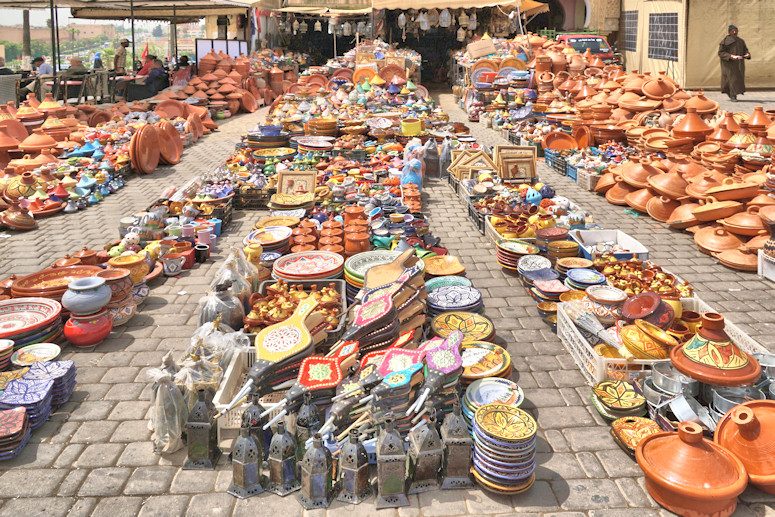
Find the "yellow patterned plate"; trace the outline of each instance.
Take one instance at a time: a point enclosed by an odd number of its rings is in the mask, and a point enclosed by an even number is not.
[[[260,219],[254,226],[253,229],[257,229],[270,226],[281,226],[288,227],[292,228],[299,224],[300,220],[298,217],[284,216],[279,216],[275,217],[268,217]]]
[[[631,384],[627,382],[619,380],[607,380],[596,384],[593,388],[593,392],[604,406],[609,409],[615,411],[633,411],[644,406],[646,402],[645,398],[637,393]]]
[[[518,442],[526,441],[533,437],[537,430],[536,421],[526,412],[519,408],[509,405],[495,403],[482,406],[476,411],[474,419],[477,426],[485,434],[499,441]]]
[[[269,201],[277,206],[299,206],[314,201],[314,193],[310,192],[309,193],[298,195],[279,193],[274,194]]]
[[[476,313],[461,311],[451,311],[439,315],[434,318],[431,323],[431,328],[434,334],[442,338],[446,338],[451,333],[458,330],[464,334],[463,341],[464,343],[476,341],[488,341],[494,337],[495,333],[495,328],[493,322],[488,318]]]
[[[485,489],[492,492],[502,494],[510,494],[508,495],[518,494],[526,491],[534,485],[535,476],[531,475],[525,482],[519,485],[512,486],[498,485],[486,479],[472,466],[471,472],[477,482]]]

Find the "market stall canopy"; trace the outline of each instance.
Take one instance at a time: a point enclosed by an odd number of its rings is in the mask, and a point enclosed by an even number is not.
[[[135,19],[158,20],[170,20],[174,18],[176,22],[181,23],[197,21],[205,16],[213,14],[245,14],[246,4],[227,0],[137,0],[133,2]],[[0,0],[0,9],[6,8],[15,9],[48,9],[52,7],[70,7],[72,16],[77,18],[96,19],[130,19],[130,0]]]
[[[477,8],[497,6],[514,6],[515,0],[429,0],[422,3],[419,7],[423,9],[466,8]],[[372,0],[372,7],[375,9],[400,9],[405,10],[418,8],[418,4],[410,0]],[[549,10],[548,5],[534,0],[522,0],[519,8],[521,13],[531,16]]]

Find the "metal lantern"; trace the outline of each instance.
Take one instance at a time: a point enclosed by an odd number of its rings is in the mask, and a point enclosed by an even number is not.
[[[410,433],[409,438],[408,463],[407,472],[410,483],[408,494],[415,494],[438,488],[443,453],[441,439],[436,428],[435,410],[430,406],[429,410],[431,415],[427,423],[417,428]]]
[[[470,470],[472,462],[472,438],[461,412],[460,404],[456,402],[453,406],[453,412],[445,417],[441,430],[441,436],[444,454],[442,465],[442,489],[461,489],[474,486],[470,476]]]
[[[197,401],[190,412],[185,427],[187,436],[188,452],[188,457],[183,467],[184,470],[212,470],[216,468],[217,462],[221,455],[221,451],[218,447],[217,430],[214,419],[217,410],[206,400],[206,393],[204,389],[199,389]]]
[[[258,391],[253,391],[251,398],[251,403],[245,410],[242,415],[241,426],[248,426],[252,437],[261,448],[263,457],[267,457],[271,443],[272,437],[272,433],[270,428],[264,430],[263,426],[266,422],[266,418],[262,419],[261,416],[265,409],[260,402],[260,395]]]
[[[269,482],[266,488],[269,491],[282,496],[287,495],[301,488],[299,479],[297,474],[296,453],[296,445],[294,437],[290,433],[286,433],[285,422],[280,421],[277,425],[277,431],[272,440],[268,457],[269,471]]]
[[[359,439],[359,432],[353,428],[349,435],[349,441],[342,447],[339,457],[339,474],[341,482],[341,491],[336,499],[340,501],[354,504],[358,504],[370,496],[372,492],[367,451]]]
[[[306,445],[310,438],[316,434],[322,426],[322,421],[320,413],[317,407],[312,403],[311,394],[307,391],[303,396],[303,402],[298,412],[296,422],[297,457],[297,461],[301,462],[306,452]]]
[[[333,482],[333,461],[331,453],[323,444],[320,434],[315,434],[313,438],[312,447],[307,451],[301,464],[301,492],[297,497],[301,505],[308,510],[328,507],[335,495],[335,488]]]
[[[378,440],[376,449],[377,455],[377,487],[378,491],[376,509],[408,506],[409,502],[406,492],[405,474],[407,457],[404,448],[403,442],[398,432],[394,430],[394,423],[392,418],[387,418]]]
[[[264,490],[262,483],[261,466],[263,459],[263,449],[254,439],[248,426],[241,426],[240,435],[235,442],[232,453],[233,480],[227,491],[230,494],[242,499],[261,494]]]

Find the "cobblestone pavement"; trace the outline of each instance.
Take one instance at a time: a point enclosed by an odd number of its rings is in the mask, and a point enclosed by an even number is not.
[[[64,356],[77,362],[79,383],[72,399],[38,430],[20,457],[0,465],[0,516],[21,514],[121,516],[220,515],[357,515],[425,516],[486,515],[644,516],[666,514],[646,493],[640,468],[609,438],[608,425],[589,404],[589,386],[557,337],[538,319],[533,302],[515,278],[502,272],[495,259],[493,248],[471,223],[462,204],[444,181],[428,180],[424,202],[432,228],[452,253],[461,257],[475,286],[482,290],[488,315],[495,321],[499,341],[509,348],[515,370],[513,378],[526,392],[525,408],[538,419],[536,484],[520,496],[495,496],[476,489],[460,491],[434,491],[410,497],[411,507],[376,512],[373,500],[354,506],[334,502],[328,511],[304,512],[293,496],[284,499],[270,494],[239,501],[224,492],[231,480],[231,467],[224,458],[213,472],[181,471],[186,451],[162,457],[153,454],[146,420],[150,406],[150,386],[145,370],[158,364],[167,350],[182,351],[197,323],[197,303],[215,273],[224,250],[238,243],[263,212],[238,212],[226,236],[219,241],[217,260],[156,284],[136,317],[93,350],[66,350]],[[256,123],[257,115],[230,119],[219,132],[187,151],[182,162],[174,168],[160,170],[147,178],[134,178],[123,191],[82,214],[46,220],[37,232],[17,234],[3,241],[0,274],[31,272],[84,244],[96,248],[114,236],[118,217],[145,206],[162,190],[217,165],[230,152],[239,135]],[[668,230],[648,218],[633,218],[540,165],[540,173],[560,192],[588,208],[604,227],[620,227],[650,247],[654,259],[695,284],[698,294],[772,347],[770,310],[775,303],[767,297],[767,286],[754,275],[735,274],[697,252],[688,236]],[[762,515],[771,511],[772,496],[750,489],[743,494],[737,515]],[[488,144],[505,143],[495,132],[472,123],[473,134]],[[439,99],[454,120],[466,120],[449,93]]]

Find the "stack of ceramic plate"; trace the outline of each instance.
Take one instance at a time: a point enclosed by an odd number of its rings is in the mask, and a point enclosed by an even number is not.
[[[619,418],[631,416],[643,416],[646,412],[646,400],[644,396],[636,391],[632,384],[628,382],[619,380],[606,380],[594,385],[591,396],[593,404],[599,413],[605,418],[611,420],[615,420]]]
[[[47,362],[52,361],[58,358],[61,352],[61,348],[56,343],[37,343],[32,345],[28,345],[19,349],[12,355],[11,360],[15,367],[20,368],[31,366],[37,362]]]
[[[568,272],[573,269],[592,269],[593,265],[592,261],[588,259],[579,257],[567,257],[563,258],[559,258],[555,264],[555,268],[560,274],[562,279],[564,280]]]
[[[330,136],[298,136],[291,138],[291,147],[297,148],[299,152],[305,152],[309,151],[318,152],[325,152],[330,151],[333,147],[333,142],[337,139]]]
[[[538,247],[534,245],[518,239],[499,239],[496,243],[496,257],[498,262],[503,268],[516,271],[518,262],[520,258],[526,255],[536,255],[539,251]]]
[[[15,298],[8,300],[0,301],[0,339],[9,339],[14,342],[13,347],[18,349],[27,345],[58,340],[62,338],[63,323],[61,318],[62,306],[58,301],[46,298]]]
[[[427,294],[427,299],[428,315],[432,317],[444,312],[452,311],[483,312],[484,308],[481,292],[473,286],[467,286],[450,285],[438,288]]]
[[[517,270],[519,274],[524,276],[528,271],[535,271],[543,269],[550,269],[552,265],[551,261],[546,257],[539,255],[526,255],[518,259],[517,266]]]
[[[493,343],[477,341],[466,343],[462,346],[461,355],[464,370],[461,376],[461,384],[466,385],[480,379],[500,377],[507,379],[511,377],[511,358],[507,351],[503,348]]]
[[[580,268],[568,270],[565,281],[565,285],[571,289],[578,290],[584,290],[588,287],[596,285],[602,285],[606,283],[606,277],[601,273],[594,269]]]
[[[473,430],[473,422],[476,411],[482,406],[493,403],[497,403],[515,407],[520,407],[524,400],[524,394],[521,388],[509,379],[499,378],[484,378],[473,381],[466,389],[463,397],[462,412],[464,418],[469,425],[469,429]]]
[[[373,267],[391,263],[401,255],[401,251],[376,250],[355,254],[344,262],[344,277],[347,283],[347,294],[348,302],[352,303],[357,294],[363,286],[365,276],[367,271]],[[424,270],[424,264],[422,260],[418,259],[418,263]]]
[[[531,296],[538,302],[558,302],[562,294],[570,290],[567,286],[558,280],[552,280],[546,281],[538,280],[533,283],[534,286],[530,289]]]
[[[461,331],[463,334],[463,342],[484,341],[492,341],[495,337],[495,327],[493,322],[485,316],[475,313],[462,311],[452,311],[439,314],[431,320],[431,330],[434,335],[444,339],[450,335],[453,331]]]
[[[302,280],[327,280],[341,277],[344,266],[344,258],[336,253],[319,250],[314,251],[293,253],[280,258],[273,263],[273,277],[291,282]]]
[[[535,452],[537,424],[527,412],[515,406],[499,403],[492,403],[481,406],[476,410],[473,421],[474,452],[472,473],[477,482],[488,491],[504,494],[515,494],[523,492],[532,486],[536,467]]]
[[[295,228],[300,222],[300,218],[291,216],[272,216],[270,217],[265,217],[261,219],[253,225],[253,229],[256,230],[262,229],[267,227],[280,226]]]
[[[558,227],[551,227],[549,228],[541,228],[536,231],[536,240],[535,244],[539,248],[540,252],[544,254],[548,252],[548,246],[550,242],[567,239],[569,229]]]
[[[291,228],[284,226],[268,226],[251,232],[242,242],[246,246],[251,243],[257,243],[262,245],[264,252],[274,251],[285,253],[290,247],[292,232]]]
[[[445,286],[449,286],[453,285],[458,286],[471,286],[472,282],[465,277],[452,275],[450,276],[436,277],[429,280],[425,283],[426,292],[429,293],[438,288]]]
[[[28,380],[20,377],[8,383],[0,397],[0,409],[12,409],[18,407],[24,407],[27,411],[30,427],[33,431],[45,423],[51,412],[54,380]]]
[[[557,259],[569,257],[577,257],[579,252],[579,245],[577,242],[570,240],[558,240],[549,242],[547,246],[547,255]]]
[[[0,461],[11,460],[20,454],[30,439],[31,433],[31,429],[28,415],[24,406],[12,409],[0,411]]]
[[[524,286],[529,289],[532,288],[535,281],[548,281],[558,279],[560,278],[560,274],[556,270],[549,268],[540,269],[531,271],[527,271],[521,275],[521,279]]]
[[[0,339],[0,371],[4,370],[8,367],[11,362],[11,357],[14,351],[14,341],[5,339]]]
[[[267,203],[267,207],[272,210],[287,210],[285,211],[301,209],[308,210],[314,207],[315,203],[314,198],[314,193],[309,193],[297,195],[278,193],[272,195],[269,202]]]
[[[290,136],[288,132],[282,131],[276,135],[265,135],[255,131],[249,131],[245,141],[248,146],[254,149],[260,149],[273,148],[288,147]]]
[[[21,377],[27,380],[52,380],[54,383],[52,389],[52,406],[56,407],[61,405],[68,401],[76,385],[76,368],[72,360],[65,360],[67,361],[37,362],[33,363],[28,372]]]

